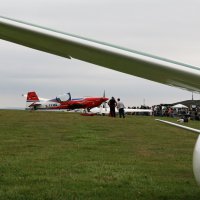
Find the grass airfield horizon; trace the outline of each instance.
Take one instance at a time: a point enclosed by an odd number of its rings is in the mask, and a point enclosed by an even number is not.
[[[84,117],[77,113],[55,112],[40,112],[1,110],[0,115],[0,178],[1,182],[0,191],[0,199],[9,200],[26,199],[108,199],[198,199],[200,195],[200,189],[197,185],[194,178],[192,168],[192,156],[195,143],[197,138],[197,134],[171,126],[157,122],[154,117],[136,116],[128,116],[124,119],[98,116],[88,117]],[[190,121],[187,125],[194,128],[200,128],[200,122],[196,121]],[[176,120],[172,118],[161,118],[175,122]]]

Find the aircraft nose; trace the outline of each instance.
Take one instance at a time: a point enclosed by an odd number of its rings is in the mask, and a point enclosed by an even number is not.
[[[102,100],[104,102],[108,100],[110,98],[107,98],[103,97]]]

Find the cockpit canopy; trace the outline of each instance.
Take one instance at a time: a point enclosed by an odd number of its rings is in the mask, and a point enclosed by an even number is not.
[[[59,102],[65,102],[71,100],[71,94],[70,93],[66,93],[61,95],[60,95],[56,97],[56,100]]]

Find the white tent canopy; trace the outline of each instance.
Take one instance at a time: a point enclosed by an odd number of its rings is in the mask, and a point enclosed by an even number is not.
[[[172,108],[188,108],[188,107],[182,104],[179,104],[172,106]]]

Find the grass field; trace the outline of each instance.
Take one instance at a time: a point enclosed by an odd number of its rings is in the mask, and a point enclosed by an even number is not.
[[[5,200],[46,200],[54,199],[58,200],[65,199],[89,199],[93,200],[98,199],[124,199],[164,199],[200,199],[200,187],[197,186],[193,176],[192,167],[192,157],[194,145],[196,141],[197,135],[181,129],[160,123],[154,120],[154,117],[130,116],[124,119],[95,116],[93,117],[84,117],[74,113],[54,112],[5,111],[0,111],[0,199]],[[190,121],[188,125],[196,128],[200,128],[200,122],[194,122]]]

